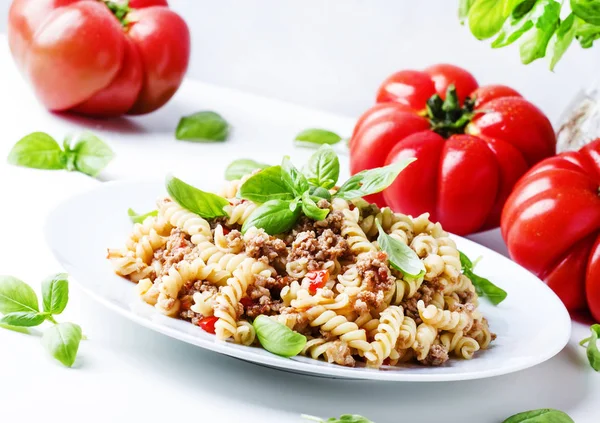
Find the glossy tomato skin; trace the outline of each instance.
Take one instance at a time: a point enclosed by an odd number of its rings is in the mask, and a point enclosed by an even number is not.
[[[600,321],[600,287],[600,254],[597,240],[600,234],[600,199],[598,190],[600,185],[600,139],[576,152],[569,152],[544,160],[529,171],[517,184],[507,202],[502,215],[502,233],[512,258],[547,282],[561,298],[571,311],[582,308],[587,303],[594,317]]]
[[[425,110],[426,101],[435,93],[435,85],[430,76],[423,72],[411,70],[404,70],[391,75],[383,82],[378,91],[376,101],[380,103],[393,101],[409,107],[417,111]]]
[[[445,100],[447,90],[450,85],[454,85],[456,89],[460,103],[463,104],[466,98],[472,94],[478,87],[478,83],[473,75],[464,69],[451,64],[439,64],[427,67],[424,71],[431,79],[434,83],[436,92]]]
[[[508,97],[522,97],[520,93],[510,87],[503,85],[489,85],[476,88],[470,95],[475,101],[475,109],[479,108],[486,103],[497,98]]]

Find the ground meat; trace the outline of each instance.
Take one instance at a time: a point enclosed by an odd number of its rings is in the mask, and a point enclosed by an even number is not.
[[[331,211],[323,221],[315,221],[303,215],[298,220],[295,226],[291,231],[289,235],[285,237],[286,244],[291,245],[300,233],[308,231],[313,231],[317,236],[327,229],[331,230],[334,234],[338,235],[341,233],[341,229],[344,217],[342,211]],[[318,204],[322,201],[327,201],[325,200],[321,200]]]
[[[368,291],[374,292],[379,291],[389,291],[395,282],[395,278],[393,277],[387,264],[387,254],[381,251],[364,254],[357,260],[356,266],[361,277],[364,285]]]
[[[197,292],[211,292],[215,293],[219,290],[207,281],[188,281],[183,287],[179,294],[179,298],[181,306],[180,318],[190,321],[196,326],[201,318],[205,317],[201,314],[195,312],[190,309],[193,304],[193,295]]]
[[[161,272],[156,276],[161,276],[167,273],[171,266],[181,261],[185,256],[191,252],[194,246],[191,242],[189,236],[178,228],[172,229],[172,231],[166,243],[165,247],[157,250],[154,254],[154,259],[160,263],[161,267]]]
[[[370,291],[362,291],[357,294],[356,300],[354,306],[354,310],[358,313],[363,313],[368,311],[370,307],[378,309],[384,304],[385,293],[381,289],[374,292]]]
[[[335,363],[341,365],[353,367],[355,366],[355,361],[351,354],[352,354],[351,349],[346,342],[340,341],[339,340],[331,343],[326,350],[325,354],[327,358],[330,363],[334,362]]]
[[[280,239],[274,237],[267,234],[264,230],[261,229],[256,232],[256,235],[246,239],[246,254],[251,257],[257,259],[261,259],[272,265],[281,263],[283,259],[287,254],[287,250],[285,242]]]
[[[283,305],[282,301],[278,299],[279,293],[285,284],[282,278],[267,277],[260,275],[256,275],[254,282],[248,289],[246,298],[242,302],[245,307],[245,312],[249,317],[254,318],[262,314],[268,315],[277,314],[282,309]]]
[[[439,366],[446,362],[449,358],[448,351],[441,345],[432,345],[430,350],[428,354],[424,359],[420,361],[422,365],[429,366]]]
[[[234,251],[242,251],[244,248],[244,241],[241,232],[238,230],[232,230],[224,236],[227,240],[228,246]]]
[[[330,229],[326,229],[317,237],[315,231],[306,231],[298,233],[297,238],[293,241],[292,246],[287,258],[288,262],[295,261],[301,258],[307,258],[309,271],[321,270],[324,263],[328,261],[334,260],[348,256],[350,252],[348,243],[344,238],[336,234]]]
[[[463,304],[471,303],[476,295],[474,291],[466,290],[467,291],[462,291],[455,293],[458,295],[459,301]]]

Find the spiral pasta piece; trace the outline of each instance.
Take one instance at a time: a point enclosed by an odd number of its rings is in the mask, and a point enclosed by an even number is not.
[[[415,351],[417,360],[424,360],[427,356],[437,336],[437,329],[434,327],[425,323],[421,323],[417,328],[415,337],[415,341],[412,347]]]
[[[238,225],[242,226],[248,218],[258,207],[255,203],[248,201],[244,201],[244,200],[234,205],[225,206],[224,210],[227,212],[228,216],[227,223],[229,226]]]
[[[408,216],[400,213],[395,213],[395,222],[391,226],[389,230],[390,236],[407,245],[410,245],[414,237],[414,231],[412,219]]]
[[[210,226],[206,220],[192,212],[187,210],[180,206],[175,202],[169,199],[165,199],[158,202],[159,215],[163,217],[168,222],[173,226],[178,227],[191,236],[192,243],[197,244],[204,240],[212,240],[212,234]]]
[[[448,331],[455,332],[470,328],[473,322],[473,317],[466,311],[452,311],[440,309],[431,304],[426,307],[423,301],[421,299],[417,304],[419,315],[423,321],[425,323],[437,329]]]
[[[462,331],[454,333],[450,332],[446,332],[440,335],[440,343],[449,351],[453,351],[456,355],[465,359],[472,359],[474,355],[480,348],[479,343],[474,339],[464,335]]]
[[[354,209],[353,211],[347,210],[342,211],[344,216],[341,231],[341,235],[347,239],[350,249],[355,255],[359,256],[366,253],[377,251],[376,247],[370,242],[361,228],[358,223],[358,209]]]
[[[405,316],[402,321],[400,328],[398,339],[396,346],[397,350],[403,350],[411,347],[414,343],[416,339],[417,327],[416,322],[410,316]]]
[[[204,292],[198,292],[194,293],[193,298],[194,303],[191,307],[191,310],[202,315],[206,317],[214,315],[214,300],[216,296],[215,292],[206,291]]]
[[[401,307],[395,306],[390,306],[381,313],[380,322],[377,329],[377,333],[374,337],[375,341],[371,342],[371,349],[365,353],[368,366],[377,367],[381,366],[384,360],[389,357],[397,342],[399,335],[401,325],[403,321],[403,311]]]
[[[238,254],[244,250],[244,244],[241,242],[234,244],[231,243],[225,234],[222,225],[216,225],[214,232],[214,244],[217,249],[222,252],[227,253]]]
[[[388,207],[383,207],[378,213],[374,215],[370,215],[365,217],[359,221],[359,225],[364,232],[367,237],[372,238],[378,236],[378,229],[376,224],[376,220],[381,226],[384,231],[388,232],[392,226],[396,222],[397,218],[393,211]]]
[[[394,305],[398,305],[406,299],[412,298],[417,292],[421,286],[423,282],[423,277],[413,278],[406,276],[404,278],[400,278],[396,279],[392,290],[393,294],[391,301]]]
[[[366,339],[366,333],[364,329],[359,329],[356,323],[348,321],[345,317],[337,314],[332,310],[327,310],[325,306],[318,306],[308,309],[306,313],[311,327],[320,327],[322,331],[329,332],[334,336],[338,336],[341,341],[345,342],[352,348],[356,349],[363,354],[370,349],[370,345]]]
[[[234,337],[235,342],[244,345],[249,346],[253,344],[256,338],[256,333],[254,327],[249,322],[245,321],[238,321],[237,324],[237,328]]]
[[[122,249],[109,249],[107,257],[110,261],[116,273],[121,276],[127,276],[131,281],[137,282],[145,278],[153,278],[154,269],[146,264],[142,259],[137,257],[133,251],[129,251]]]

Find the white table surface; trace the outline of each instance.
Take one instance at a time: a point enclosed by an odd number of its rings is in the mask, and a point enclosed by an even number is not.
[[[587,335],[587,326],[574,322],[572,342],[556,357],[537,367],[510,375],[485,380],[448,383],[411,384],[330,380],[286,373],[249,364],[179,342],[136,325],[92,302],[72,284],[70,305],[60,320],[79,322],[90,339],[82,344],[74,369],[66,369],[45,355],[38,338],[0,329],[0,422],[135,422],[150,421],[239,422],[300,422],[300,413],[329,417],[347,413],[363,414],[379,423],[404,421],[496,423],[517,412],[549,406],[567,411],[577,423],[599,422],[600,375],[590,369],[578,341]],[[208,167],[220,179],[223,167],[235,157],[251,157],[269,162],[277,161],[284,153],[292,154],[301,162],[310,152],[293,148],[290,140],[299,129],[311,126],[323,126],[349,134],[351,120],[188,80],[170,104],[157,113],[133,120],[94,121],[50,114],[40,107],[12,64],[4,38],[0,37],[0,193],[1,209],[0,273],[14,275],[37,287],[46,275],[62,271],[47,249],[42,233],[45,216],[59,201],[101,182],[76,173],[38,171],[7,166],[4,158],[14,143],[24,135],[40,129],[57,137],[88,127],[109,142],[119,156],[100,177],[104,180],[158,176],[170,170],[190,179]],[[176,142],[172,135],[179,116],[208,108],[222,113],[235,127],[233,139],[223,144],[204,145]],[[476,239],[505,251],[496,231]],[[277,110],[272,116],[264,116],[264,110]]]

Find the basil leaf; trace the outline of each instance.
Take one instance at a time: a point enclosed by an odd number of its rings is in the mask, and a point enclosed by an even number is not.
[[[593,43],[596,39],[600,38],[600,26],[598,26],[586,23],[577,18],[576,21],[577,27],[575,36],[582,48],[588,48],[592,47]]]
[[[42,132],[34,132],[25,136],[14,145],[8,156],[8,163],[13,165],[31,168],[51,170],[58,170],[66,168],[66,157],[60,146],[54,138],[47,134]]]
[[[316,197],[322,198],[327,200],[330,201],[332,197],[330,191],[322,187],[318,187],[312,186],[309,190],[310,195]]]
[[[270,166],[269,165],[260,163],[250,159],[239,159],[234,161],[226,168],[225,173],[225,179],[230,181],[240,179],[246,175],[251,173],[257,169],[264,169]]]
[[[110,162],[114,158],[114,154],[110,147],[99,138],[90,132],[83,132],[72,140],[68,137],[64,143],[66,153],[74,168],[76,170],[93,177],[97,176]]]
[[[304,419],[318,422],[323,423],[376,423],[362,416],[358,415],[343,415],[338,418],[331,418],[324,420],[316,416],[302,415]]]
[[[477,0],[470,7],[468,15],[468,22],[471,33],[477,38],[481,40],[489,38],[499,32],[508,16],[505,12],[505,8],[504,1],[494,0]]]
[[[507,292],[495,285],[487,279],[476,275],[473,271],[473,264],[469,258],[463,253],[459,251],[463,274],[470,279],[473,284],[478,295],[487,297],[496,306],[507,298]]]
[[[238,197],[250,200],[259,203],[264,203],[270,200],[276,199],[281,200],[292,200],[296,197],[293,191],[283,180],[283,171],[281,166],[271,166],[252,176],[239,188]]]
[[[69,298],[68,279],[68,275],[65,273],[60,273],[49,277],[42,282],[42,290],[43,308],[45,312],[52,314],[59,314],[63,312],[66,307]]]
[[[554,70],[554,68],[571,44],[575,37],[577,26],[575,23],[575,15],[570,14],[565,20],[561,22],[558,28],[554,34],[548,46],[550,59],[550,70]]]
[[[572,12],[578,17],[584,21],[590,24],[595,25],[600,25],[600,0],[570,0],[570,4]]]
[[[309,185],[307,180],[305,176],[291,163],[289,156],[284,156],[281,167],[283,180],[288,187],[296,196],[300,196],[309,189]]]
[[[268,351],[274,354],[289,358],[295,356],[300,353],[308,341],[305,336],[293,331],[286,326],[280,323],[275,321],[264,315],[260,315],[254,320],[253,325],[258,339],[261,345]]]
[[[459,4],[458,15],[460,23],[463,24],[467,19],[469,12],[470,9],[475,1],[476,0],[459,0]]]
[[[202,111],[181,118],[176,129],[175,137],[179,140],[195,141],[200,142],[225,141],[229,134],[229,125],[225,119],[217,113],[210,111]]]
[[[312,185],[318,186],[327,189],[333,188],[336,184],[339,178],[340,168],[339,160],[337,155],[330,146],[324,145],[315,153],[310,158],[304,170],[304,173]]]
[[[167,176],[166,181],[166,189],[170,196],[182,207],[206,219],[210,219],[227,215],[223,208],[230,204],[227,200],[215,194],[203,191],[190,185],[175,177],[171,176]]]
[[[335,133],[327,130],[322,129],[310,128],[303,131],[296,135],[295,141],[299,141],[303,144],[304,143],[316,144],[320,145],[327,144],[331,145],[336,144],[342,140],[342,137]]]
[[[400,161],[384,167],[376,168],[362,171],[347,180],[333,196],[349,200],[384,191],[383,190],[392,184],[400,172],[417,159],[411,158]]]
[[[30,333],[29,330],[23,327],[19,327],[10,325],[0,322],[0,328],[1,328],[24,334],[28,334]]]
[[[532,11],[534,24],[534,29],[527,34],[525,39],[520,46],[520,54],[522,63],[527,64],[545,56],[548,45],[551,38],[559,26],[561,5],[560,3],[554,0],[539,0]],[[539,16],[535,14],[540,8]]]
[[[254,211],[243,224],[242,229],[242,234],[252,227],[263,228],[268,234],[273,235],[283,233],[291,229],[298,219],[301,209],[297,207],[294,211],[290,209],[291,201],[279,200],[270,200],[263,204]]]
[[[148,217],[158,216],[158,210],[154,210],[144,214],[140,214],[136,213],[133,209],[129,208],[128,211],[128,215],[133,223],[141,223]]]
[[[497,38],[491,44],[492,48],[500,48],[511,44],[517,40],[526,32],[534,27],[534,23],[532,19],[533,9],[536,3],[536,0],[525,0],[511,15],[505,23]],[[538,8],[536,13],[539,13],[540,8]]]
[[[600,372],[600,350],[598,346],[598,341],[600,337],[600,324],[595,324],[590,327],[591,332],[591,336],[585,340],[581,341],[580,345],[587,346],[586,354],[590,365],[595,371]]]
[[[512,416],[505,420],[503,423],[574,423],[574,421],[565,413],[561,411],[553,409],[540,409],[538,410],[533,410],[520,413]]]
[[[39,310],[37,295],[31,287],[22,281],[12,276],[0,276],[0,313],[5,314],[16,312],[38,312]]]
[[[311,197],[307,190],[302,196],[302,210],[305,215],[310,218],[316,221],[320,221],[326,218],[330,211],[329,209],[323,209],[319,208],[315,201]]]
[[[66,366],[71,367],[74,363],[82,336],[82,331],[80,326],[72,323],[59,323],[46,330],[42,338],[42,344],[52,356]]]
[[[37,326],[44,322],[46,317],[42,314],[35,312],[13,312],[5,315],[0,319],[0,323],[11,326],[18,327],[30,327]]]
[[[378,220],[375,221],[379,231],[378,242],[380,248],[387,254],[390,265],[404,274],[416,278],[420,277],[425,274],[426,270],[424,264],[413,250],[407,245],[386,234]]]

